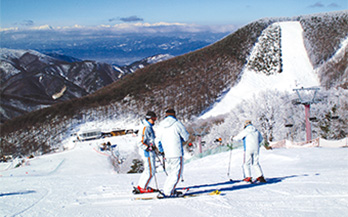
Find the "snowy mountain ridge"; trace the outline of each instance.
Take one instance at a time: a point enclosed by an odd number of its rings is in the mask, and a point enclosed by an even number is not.
[[[125,66],[112,66],[107,64],[94,61],[84,61],[71,57],[55,54],[45,54],[32,50],[18,50],[2,48],[0,50],[1,92],[1,123],[32,111],[55,104],[56,103],[69,100],[88,95],[128,74],[132,73],[138,69],[154,63],[162,61],[173,57],[168,55],[155,55],[150,57]],[[59,94],[63,90],[63,94]]]

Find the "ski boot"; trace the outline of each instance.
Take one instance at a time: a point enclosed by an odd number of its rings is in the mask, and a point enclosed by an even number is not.
[[[175,190],[173,191],[175,192],[170,195],[165,195],[161,190],[157,196],[157,198],[161,199],[166,198],[171,198],[182,197],[184,196],[184,192]]]
[[[150,187],[144,188],[146,189],[139,187],[141,186],[136,186],[138,187],[133,187],[133,194],[139,194],[148,193],[159,192],[159,190],[158,189],[154,189]]]
[[[251,177],[247,177],[243,179],[243,181],[248,183],[252,183],[252,178]]]
[[[263,178],[265,177],[261,176],[257,178],[256,181],[257,182],[264,183],[268,182]]]

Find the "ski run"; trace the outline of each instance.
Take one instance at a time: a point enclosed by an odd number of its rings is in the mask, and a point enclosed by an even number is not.
[[[207,118],[211,116],[218,116],[230,112],[232,108],[233,108],[244,100],[247,100],[262,91],[269,90],[276,90],[292,92],[294,88],[318,86],[320,85],[318,76],[315,74],[304,45],[303,38],[303,30],[301,24],[298,22],[280,22],[272,25],[279,25],[281,29],[281,42],[283,66],[283,71],[284,72],[269,76],[262,73],[258,73],[252,70],[245,68],[240,82],[226,93],[221,100],[214,105],[212,109],[203,115],[202,118]],[[253,51],[257,50],[257,44],[256,44]]]
[[[268,184],[250,184],[237,181],[242,179],[242,173],[243,149],[239,148],[233,150],[230,167],[230,175],[228,176],[229,151],[191,160],[185,164],[183,182],[179,182],[177,188],[189,188],[189,192],[204,193],[219,190],[221,195],[204,195],[186,198],[175,198],[159,200],[134,200],[133,187],[138,181],[140,174],[119,174],[115,172],[109,161],[109,157],[106,152],[102,152],[98,149],[100,140],[76,143],[72,149],[60,153],[50,154],[28,159],[22,167],[12,169],[10,164],[0,163],[0,216],[133,216],[137,217],[152,216],[272,216],[346,216],[348,210],[348,148],[340,148],[347,145],[347,140],[333,142],[322,140],[321,147],[281,148],[271,150],[261,149],[260,160]],[[112,143],[127,151],[136,138],[131,135],[113,137]],[[159,188],[163,187],[166,176],[163,171],[159,171],[156,176]],[[151,186],[156,187],[155,180],[151,180]]]

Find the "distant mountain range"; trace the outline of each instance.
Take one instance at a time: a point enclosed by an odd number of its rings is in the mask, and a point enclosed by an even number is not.
[[[147,33],[141,34],[127,34],[107,33],[103,34],[99,32],[94,35],[90,35],[90,33],[70,32],[63,32],[50,29],[42,29],[44,30],[10,31],[4,31],[0,32],[1,42],[1,47],[11,49],[26,49],[35,50],[42,53],[48,53],[59,54],[69,56],[83,60],[89,60],[124,66],[148,57],[159,54],[166,54],[176,56],[184,54],[204,47],[221,39],[230,33],[211,33],[207,32],[187,33],[179,32],[175,33],[157,33],[151,34]]]
[[[31,50],[15,50],[2,48],[0,50],[1,94],[1,122],[8,120],[20,115],[49,106],[56,103],[88,95],[103,87],[112,83],[126,75],[132,73],[138,69],[157,62],[165,60],[171,57],[170,55],[158,55],[140,60],[127,66],[121,66],[111,65],[94,61],[83,61],[79,59],[63,55],[53,53],[47,55]]]

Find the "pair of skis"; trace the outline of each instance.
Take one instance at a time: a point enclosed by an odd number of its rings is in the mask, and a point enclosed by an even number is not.
[[[136,194],[136,196],[132,199],[137,200],[146,200],[165,199],[186,198],[205,196],[208,196],[221,195],[221,190],[217,189],[216,190],[196,192],[192,192],[188,191],[191,189],[187,188],[183,188],[180,195],[174,196],[166,196],[168,197],[161,195],[162,194],[157,191],[157,192],[150,193]],[[243,184],[243,183],[247,185],[252,184],[263,184],[267,183],[256,181],[250,182],[246,182],[242,180],[237,180],[239,181],[231,181],[231,185],[233,183],[238,183]]]
[[[203,196],[207,196],[220,195],[222,191],[216,190],[210,192],[198,193],[188,193],[189,189],[185,189],[180,195],[176,196],[163,196],[159,193],[156,193],[144,194],[134,197],[134,200],[147,200],[164,199],[168,199],[183,198],[187,198]]]

